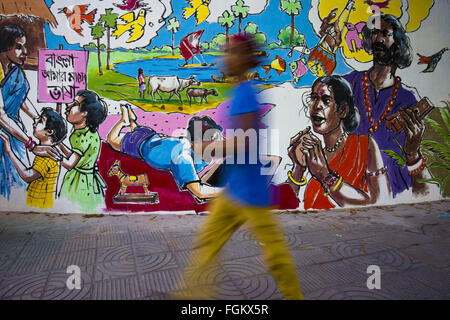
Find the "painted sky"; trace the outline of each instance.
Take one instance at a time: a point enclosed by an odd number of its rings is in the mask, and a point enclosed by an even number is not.
[[[267,35],[269,42],[278,42],[277,37],[279,30],[284,28],[290,24],[290,16],[280,11],[279,6],[279,0],[269,0],[269,3],[264,12],[258,15],[250,15],[242,21],[244,27],[249,21],[259,25],[259,30],[263,32]],[[175,43],[179,44],[180,41],[187,33],[202,29],[205,30],[201,41],[209,41],[218,33],[224,33],[225,29],[218,23],[209,23],[206,21],[197,26],[194,18],[192,17],[186,20],[182,18],[183,7],[188,7],[187,2],[180,0],[172,1],[172,6],[173,14],[167,18],[167,20],[175,16],[181,23],[180,31],[175,34]],[[307,44],[311,46],[315,45],[317,38],[314,33],[311,25],[308,20],[308,12],[310,8],[310,1],[302,0],[303,9],[298,17],[296,17],[296,26],[306,37]],[[166,45],[170,45],[171,39],[171,33],[163,27],[152,41],[150,47]],[[49,48],[56,49],[59,43],[67,44],[66,40],[59,36],[55,36],[47,26],[47,36]],[[235,25],[230,32],[234,33],[238,32],[237,19]],[[68,45],[68,47],[75,49],[80,49],[78,45]],[[52,6],[53,0],[45,0],[48,6]],[[266,23],[270,20],[270,24]]]

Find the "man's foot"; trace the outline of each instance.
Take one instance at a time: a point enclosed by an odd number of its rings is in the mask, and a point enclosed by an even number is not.
[[[124,125],[130,125],[129,110],[128,105],[126,104],[122,104],[121,107],[121,112],[122,114],[121,119],[121,123],[122,121]]]
[[[137,117],[132,108],[130,107],[132,106],[128,106],[128,111],[129,121],[132,122],[136,122]]]

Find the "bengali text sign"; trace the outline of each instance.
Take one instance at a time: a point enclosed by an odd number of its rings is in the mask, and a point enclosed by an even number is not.
[[[88,52],[80,50],[39,50],[38,87],[39,87],[38,96],[38,100],[41,102],[67,103],[73,101],[78,91],[86,89],[87,85],[87,73],[86,75],[88,56]]]

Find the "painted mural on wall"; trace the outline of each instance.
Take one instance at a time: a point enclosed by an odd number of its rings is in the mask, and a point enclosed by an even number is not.
[[[0,155],[0,203],[4,210],[61,212],[203,212],[222,187],[218,181],[223,168],[223,158],[207,156],[203,151],[216,140],[227,137],[227,115],[234,78],[223,70],[224,49],[232,33],[251,33],[260,46],[261,64],[246,76],[260,88],[259,99],[264,108],[263,121],[271,135],[267,138],[264,158],[270,160],[272,187],[279,199],[279,209],[321,209],[433,200],[448,196],[450,108],[448,80],[448,35],[444,18],[450,4],[431,0],[396,0],[380,1],[358,0],[198,0],[182,1],[160,0],[106,0],[92,4],[77,0],[13,1],[0,0]],[[196,123],[211,134],[195,135]]]

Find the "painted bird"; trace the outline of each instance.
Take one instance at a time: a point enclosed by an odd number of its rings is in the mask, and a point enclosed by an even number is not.
[[[73,7],[73,11],[72,11],[66,7],[60,9],[59,13],[64,13],[68,20],[71,28],[81,36],[85,36],[82,33],[83,29],[80,25],[85,21],[91,25],[93,23],[95,14],[98,11],[95,9],[90,12],[85,14],[89,5],[78,5]]]
[[[148,4],[140,2],[143,0],[123,0],[122,3],[124,4],[113,4],[117,7],[122,10],[128,11],[132,11],[139,8],[145,7]]]
[[[127,31],[129,31],[130,37],[126,42],[128,43],[133,42],[139,39],[143,36],[144,32],[144,28],[146,24],[145,18],[146,14],[146,10],[140,9],[136,17],[135,16],[134,12],[130,12],[125,14],[120,17],[127,24],[117,24],[117,29],[113,32],[112,36],[116,36],[116,39],[120,37]]]
[[[187,7],[183,8],[183,19],[187,19],[193,15],[195,16],[197,23],[196,25],[198,25],[202,22],[210,15],[210,11],[208,6],[210,2],[210,0],[188,0],[187,2],[189,3],[191,7]]]
[[[387,0],[383,2],[374,2],[370,0],[366,0],[365,3],[366,3],[370,6],[377,6],[380,8],[378,9],[389,8],[388,6],[391,0]]]
[[[262,68],[266,70],[266,74],[268,74],[271,69],[273,69],[277,71],[278,75],[279,75],[286,70],[286,61],[277,55],[275,59],[271,61],[270,65],[263,65]]]
[[[429,57],[424,56],[419,54],[416,55],[418,55],[420,59],[418,63],[419,64],[426,64],[428,65],[426,69],[421,72],[425,73],[428,73],[433,72],[436,68],[444,53],[450,49],[447,47],[441,50],[437,53]]]

